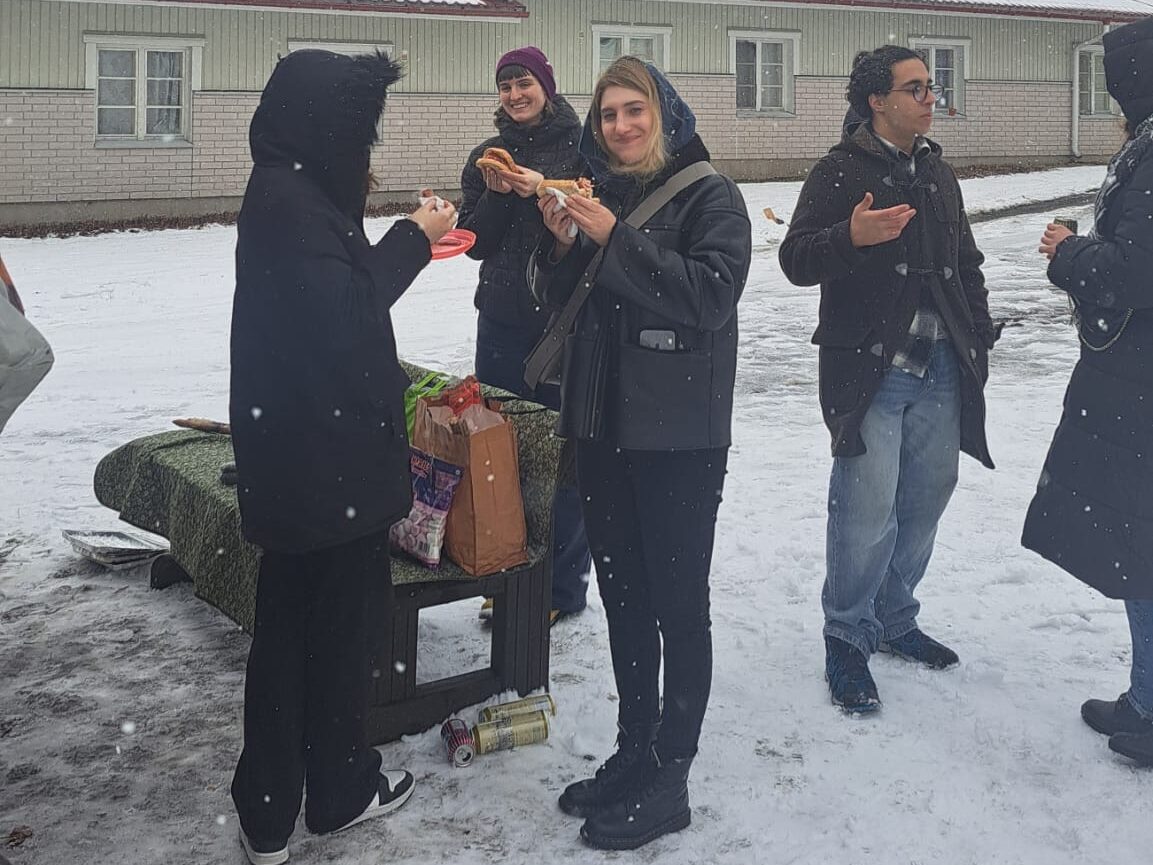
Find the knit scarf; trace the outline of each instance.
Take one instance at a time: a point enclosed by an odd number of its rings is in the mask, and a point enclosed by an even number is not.
[[[1105,180],[1097,195],[1094,210],[1094,226],[1088,235],[1096,239],[1100,239],[1105,217],[1115,195],[1126,185],[1137,165],[1153,146],[1153,114],[1141,122],[1137,127],[1132,138],[1116,153],[1109,163]]]

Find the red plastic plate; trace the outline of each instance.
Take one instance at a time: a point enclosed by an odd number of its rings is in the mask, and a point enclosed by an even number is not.
[[[441,240],[431,246],[432,260],[439,260],[453,257],[466,252],[473,246],[476,240],[476,234],[466,229],[452,229],[445,234]]]

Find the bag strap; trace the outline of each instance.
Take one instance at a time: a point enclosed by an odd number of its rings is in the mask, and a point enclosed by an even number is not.
[[[532,391],[539,385],[563,349],[563,344],[571,330],[581,309],[591,293],[604,253],[603,247],[596,253],[579,279],[571,296],[526,361],[524,381]],[[680,170],[643,200],[624,220],[631,227],[640,228],[679,193],[698,181],[717,172],[708,161],[699,161]]]

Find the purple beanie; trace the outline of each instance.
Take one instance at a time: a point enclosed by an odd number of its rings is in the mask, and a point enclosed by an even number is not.
[[[501,57],[497,64],[496,71],[499,76],[501,68],[511,65],[520,65],[529,71],[541,85],[549,102],[553,101],[556,96],[556,85],[552,66],[543,52],[534,46],[525,46],[508,52]]]

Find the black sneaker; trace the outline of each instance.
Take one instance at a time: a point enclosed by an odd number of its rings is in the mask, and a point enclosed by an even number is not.
[[[1140,734],[1132,733],[1119,733],[1111,737],[1108,744],[1111,750],[1129,758],[1144,766],[1153,766],[1153,731]]]
[[[915,628],[902,636],[889,642],[883,642],[878,646],[879,651],[897,656],[910,661],[920,663],[932,669],[945,669],[960,663],[957,653],[925,634],[920,630]]]
[[[559,809],[572,816],[585,818],[623,799],[631,787],[640,781],[652,759],[652,746],[660,726],[656,723],[639,725],[628,728],[620,727],[617,739],[617,749],[596,772],[594,777],[571,783],[562,793],[558,800]]]
[[[1122,733],[1140,734],[1153,733],[1153,722],[1140,716],[1128,698],[1127,694],[1123,694],[1115,701],[1109,701],[1092,699],[1085,702],[1081,707],[1081,715],[1086,724],[1099,733],[1110,737]]]
[[[250,839],[241,827],[239,834],[239,839],[251,865],[282,865],[288,861],[289,855],[287,842],[264,842]]]
[[[848,643],[832,637],[826,637],[826,679],[829,685],[832,702],[847,713],[855,715],[863,715],[875,713],[882,707],[876,685],[869,671],[867,660],[860,651]]]
[[[362,813],[335,831],[342,831],[371,818],[394,812],[404,805],[411,797],[415,788],[415,780],[413,774],[404,770],[388,770],[381,768],[378,791]]]

